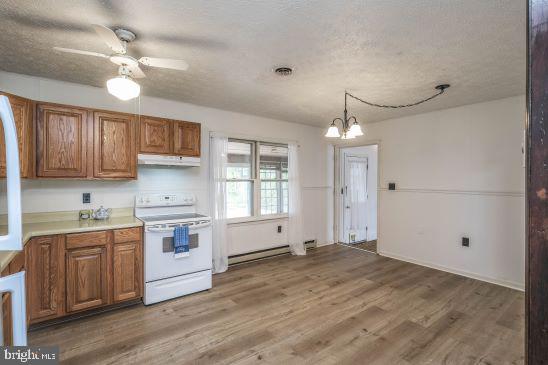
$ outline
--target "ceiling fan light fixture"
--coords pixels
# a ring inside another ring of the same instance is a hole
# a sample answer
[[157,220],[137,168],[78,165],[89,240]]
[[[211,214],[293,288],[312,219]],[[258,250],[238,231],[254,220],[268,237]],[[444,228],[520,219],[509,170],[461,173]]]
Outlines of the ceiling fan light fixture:
[[110,94],[116,97],[121,100],[125,101],[130,100],[139,96],[140,94],[140,85],[134,81],[130,76],[126,75],[120,75],[107,81],[107,89]]

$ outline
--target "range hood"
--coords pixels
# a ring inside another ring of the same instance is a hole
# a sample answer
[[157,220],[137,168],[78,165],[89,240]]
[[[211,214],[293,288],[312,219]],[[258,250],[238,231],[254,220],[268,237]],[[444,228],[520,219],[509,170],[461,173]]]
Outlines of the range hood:
[[173,156],[167,155],[141,154],[140,154],[138,154],[138,165],[157,165],[170,166],[193,167],[200,167],[200,158],[198,157]]

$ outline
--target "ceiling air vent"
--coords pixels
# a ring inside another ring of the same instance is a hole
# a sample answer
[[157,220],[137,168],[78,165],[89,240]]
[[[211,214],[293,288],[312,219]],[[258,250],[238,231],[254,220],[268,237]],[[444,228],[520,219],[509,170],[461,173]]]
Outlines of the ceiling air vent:
[[292,75],[293,70],[289,67],[277,67],[279,68],[275,68],[274,71],[277,75],[285,77]]

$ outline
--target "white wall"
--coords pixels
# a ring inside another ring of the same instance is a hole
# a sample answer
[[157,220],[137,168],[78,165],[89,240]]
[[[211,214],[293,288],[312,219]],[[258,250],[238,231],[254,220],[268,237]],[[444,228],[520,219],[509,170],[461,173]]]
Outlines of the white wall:
[[[341,160],[339,166],[343,166],[344,155],[347,154],[364,156],[368,158],[367,189],[368,193],[367,210],[367,225],[368,229],[367,236],[367,241],[376,240],[377,238],[377,210],[378,170],[377,166],[378,156],[378,150],[377,145],[364,146],[343,148],[340,151]],[[343,234],[342,230],[340,230],[339,234]]]
[[[378,226],[379,252],[384,255],[419,263],[517,288],[524,288],[525,209],[524,192],[525,171],[522,165],[521,145],[523,136],[525,109],[525,96],[519,96],[365,125],[366,140],[379,141],[379,171],[380,177]],[[467,248],[461,246],[461,236],[471,237],[471,246]],[[396,182],[397,191],[387,191],[387,182]]]
[[[202,123],[202,168],[182,168],[139,167],[137,181],[115,181],[29,180],[23,182],[23,212],[34,212],[75,210],[86,208],[81,202],[81,193],[92,192],[92,207],[97,207],[101,204],[110,207],[133,207],[133,197],[139,191],[186,191],[195,193],[198,198],[198,211],[209,212],[208,185],[209,131],[227,132],[240,135],[245,134],[252,137],[297,140],[301,147],[303,202],[305,217],[305,239],[317,239],[320,244],[332,242],[331,231],[325,224],[329,195],[326,191],[330,188],[328,165],[329,148],[322,135],[322,129],[314,127],[194,105],[175,101],[144,96],[139,100],[127,102],[120,101],[108,94],[105,89],[5,72],[0,72],[0,90],[36,100],[164,117],[198,122]],[[5,194],[1,195],[0,206],[5,207]],[[271,239],[278,239],[276,235]]]

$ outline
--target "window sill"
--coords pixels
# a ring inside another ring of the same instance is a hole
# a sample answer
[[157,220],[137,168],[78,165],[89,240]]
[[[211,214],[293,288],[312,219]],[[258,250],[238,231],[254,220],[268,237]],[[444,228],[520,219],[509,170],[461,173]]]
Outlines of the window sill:
[[231,218],[227,220],[227,225],[246,223],[257,222],[273,220],[287,219],[289,217],[288,214],[277,214],[273,215],[254,216],[250,217],[232,218]]

